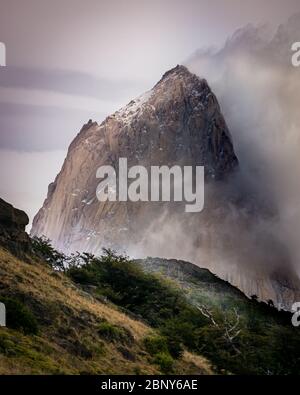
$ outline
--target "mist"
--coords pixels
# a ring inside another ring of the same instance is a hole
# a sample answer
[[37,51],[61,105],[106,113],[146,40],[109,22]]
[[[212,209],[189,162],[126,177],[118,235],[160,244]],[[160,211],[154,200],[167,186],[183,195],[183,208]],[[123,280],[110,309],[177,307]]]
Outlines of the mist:
[[207,80],[218,99],[233,141],[235,152],[239,160],[239,169],[224,182],[206,186],[205,212],[191,217],[171,214],[167,208],[164,216],[150,225],[139,247],[135,246],[129,251],[134,255],[151,255],[188,260],[200,266],[205,267],[237,286],[250,296],[254,294],[265,300],[272,299],[276,305],[289,309],[284,300],[295,298],[299,289],[300,259],[300,178],[298,174],[300,167],[299,145],[300,141],[300,114],[299,110],[300,88],[300,69],[292,66],[292,43],[300,39],[300,14],[296,14],[273,32],[268,26],[247,25],[229,38],[221,49],[199,50],[184,63],[191,71]]
[[226,41],[224,47],[217,51],[211,50],[196,53],[186,62],[191,71],[207,79],[218,97],[224,115],[232,135],[236,153],[239,159],[241,180],[249,186],[253,195],[259,204],[263,203],[275,209],[276,217],[263,225],[281,242],[287,246],[293,264],[300,274],[300,247],[299,242],[300,220],[300,179],[298,173],[300,166],[299,144],[300,140],[300,114],[299,110],[300,88],[300,69],[292,66],[291,59],[293,54],[291,50],[292,44],[300,39],[300,14],[296,14],[273,33],[265,26],[256,27],[249,25],[238,31]]

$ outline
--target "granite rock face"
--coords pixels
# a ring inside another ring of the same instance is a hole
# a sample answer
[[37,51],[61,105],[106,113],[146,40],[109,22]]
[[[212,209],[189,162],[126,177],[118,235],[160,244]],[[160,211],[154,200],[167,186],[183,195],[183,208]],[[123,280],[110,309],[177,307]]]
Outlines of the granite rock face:
[[216,98],[206,81],[189,72],[184,66],[178,66],[166,73],[152,89],[109,117],[100,125],[91,121],[85,125],[72,143],[61,171],[54,182],[50,185],[47,199],[33,221],[32,235],[44,235],[50,238],[56,247],[68,252],[78,250],[97,251],[103,245],[127,249],[130,242],[135,242],[140,239],[142,231],[148,227],[150,219],[160,218],[164,204],[120,202],[112,202],[98,203],[96,196],[96,189],[99,182],[96,178],[97,168],[102,165],[111,165],[116,168],[120,157],[128,158],[128,166],[142,165],[148,168],[152,165],[205,165],[206,180],[222,179],[236,167],[238,162],[234,152],[230,135]]
[[30,250],[30,241],[29,237],[25,231],[25,227],[29,224],[29,218],[25,212],[15,208],[10,204],[6,202],[2,199],[0,199],[0,245],[19,255],[22,255]]

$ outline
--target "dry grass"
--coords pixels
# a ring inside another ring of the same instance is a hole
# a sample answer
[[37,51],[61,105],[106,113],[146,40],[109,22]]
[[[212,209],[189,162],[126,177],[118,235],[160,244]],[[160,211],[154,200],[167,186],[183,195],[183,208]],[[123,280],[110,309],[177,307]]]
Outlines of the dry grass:
[[[159,368],[151,363],[151,357],[145,352],[142,339],[154,330],[119,311],[116,306],[99,302],[90,295],[77,288],[71,281],[62,274],[55,272],[42,262],[24,262],[0,248],[0,284],[1,294],[7,296],[21,295],[34,309],[37,305],[43,320],[54,317],[53,321],[46,325],[41,322],[39,336],[26,336],[18,331],[0,327],[0,374],[80,374],[84,373],[95,374],[159,374]],[[133,341],[129,344],[123,344],[99,338],[97,331],[97,325],[104,320],[119,327],[126,328],[132,336]],[[183,358],[175,364],[176,373],[211,374],[211,368],[205,359],[185,352]],[[84,355],[79,354],[82,348]]]
[[31,263],[26,264],[4,250],[0,249],[0,265],[1,283],[9,286],[10,290],[16,289],[22,293],[29,293],[35,298],[41,301],[50,302],[55,302],[59,306],[62,304],[74,310],[79,314],[85,310],[100,318],[104,318],[117,325],[121,325],[129,329],[136,339],[140,339],[149,333],[149,328],[142,323],[132,319],[122,313],[112,306],[100,303],[91,296],[78,289],[70,280],[61,274],[53,271],[44,264]]

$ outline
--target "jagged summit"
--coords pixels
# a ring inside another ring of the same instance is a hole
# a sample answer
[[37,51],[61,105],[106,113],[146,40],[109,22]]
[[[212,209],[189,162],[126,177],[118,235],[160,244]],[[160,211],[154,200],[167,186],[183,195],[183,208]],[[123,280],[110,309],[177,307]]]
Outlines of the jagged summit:
[[188,79],[195,78],[199,79],[199,77],[189,71],[187,67],[183,65],[178,65],[173,68],[169,70],[164,73],[161,79],[157,84],[157,85],[167,78],[170,77],[177,77],[184,78]]
[[[174,107],[179,104],[182,106],[186,102],[190,102],[192,107],[195,111],[200,110],[205,111],[207,107],[212,104],[217,107],[218,113],[220,110],[217,100],[205,79],[201,79],[197,76],[189,71],[184,65],[178,65],[165,73],[160,80],[156,83],[152,89],[142,94],[114,113],[108,116],[99,126],[97,122],[90,120],[82,127],[80,132],[71,144],[69,150],[73,148],[85,133],[89,129],[97,129],[101,130],[118,120],[119,126],[124,125],[130,127],[131,122],[135,123],[136,119],[146,114],[156,116],[155,113],[158,106],[164,103],[165,105],[169,104]],[[230,140],[230,133],[225,126],[224,131]]]
[[112,115],[107,118],[115,118],[128,124],[131,122],[134,116],[142,115],[143,110],[147,109],[148,111],[155,110],[154,103],[158,96],[160,101],[170,102],[182,101],[194,97],[198,103],[199,106],[204,109],[207,99],[210,97],[215,98],[209,87],[205,79],[201,79],[197,76],[189,71],[185,66],[177,65],[177,66],[166,72],[154,87],[130,102]]
[[178,65],[164,73],[162,79],[171,74],[177,74],[181,73],[184,74],[188,74],[190,75],[191,73],[186,66],[177,64]]

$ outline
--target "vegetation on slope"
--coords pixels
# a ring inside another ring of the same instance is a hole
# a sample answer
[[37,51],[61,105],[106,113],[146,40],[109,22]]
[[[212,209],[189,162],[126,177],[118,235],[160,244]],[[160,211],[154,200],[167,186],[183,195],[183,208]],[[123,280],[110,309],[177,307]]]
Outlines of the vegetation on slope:
[[150,258],[142,261],[134,261],[105,249],[102,256],[96,257],[90,254],[77,254],[67,257],[54,250],[49,241],[36,238],[33,243],[35,254],[40,259],[29,265],[19,261],[7,253],[0,255],[1,286],[0,296],[23,303],[26,308],[20,309],[26,322],[36,321],[37,329],[27,331],[22,320],[13,328],[0,330],[0,371],[63,373],[211,373],[207,359],[212,362],[214,371],[226,374],[298,374],[300,365],[300,330],[291,326],[291,314],[284,312],[279,312],[273,307],[257,301],[255,297],[250,301],[238,290],[207,271],[184,262]]
[[299,374],[300,368],[300,333],[299,328],[293,327],[291,323],[291,313],[275,309],[271,300],[267,303],[259,302],[254,294],[250,300],[239,290],[206,270],[186,262],[180,261],[155,258],[148,258],[137,262],[148,273],[159,273],[163,278],[175,283],[188,301],[210,321],[210,326],[201,328],[200,333],[202,344],[200,351],[219,367],[223,366],[232,372],[246,374]]
[[141,262],[135,262],[106,249],[101,257],[79,254],[69,258],[67,275],[97,297],[106,298],[147,323],[158,330],[167,343],[155,354],[166,353],[173,358],[180,358],[183,348],[202,355],[212,361],[219,372],[242,374],[298,374],[300,366],[300,331],[291,325],[291,315],[286,312],[279,312],[274,308],[263,303],[248,299],[238,290],[205,270],[189,278],[186,287],[182,287],[182,277],[157,275],[161,268],[157,265],[155,274],[146,272],[147,262],[141,268]]
[[62,271],[53,270],[52,261],[41,259],[41,252],[37,252],[40,257],[28,257],[27,262],[19,259],[4,249],[0,249],[0,300],[6,304],[7,312],[7,327],[0,327],[0,374],[143,374],[154,374],[166,372],[192,374],[210,373],[210,368],[205,359],[184,351],[183,357],[177,361],[173,360],[167,371],[164,362],[154,358],[147,350],[145,339],[159,335],[156,331],[144,323],[127,315],[116,306],[103,298],[96,298],[75,285]]

